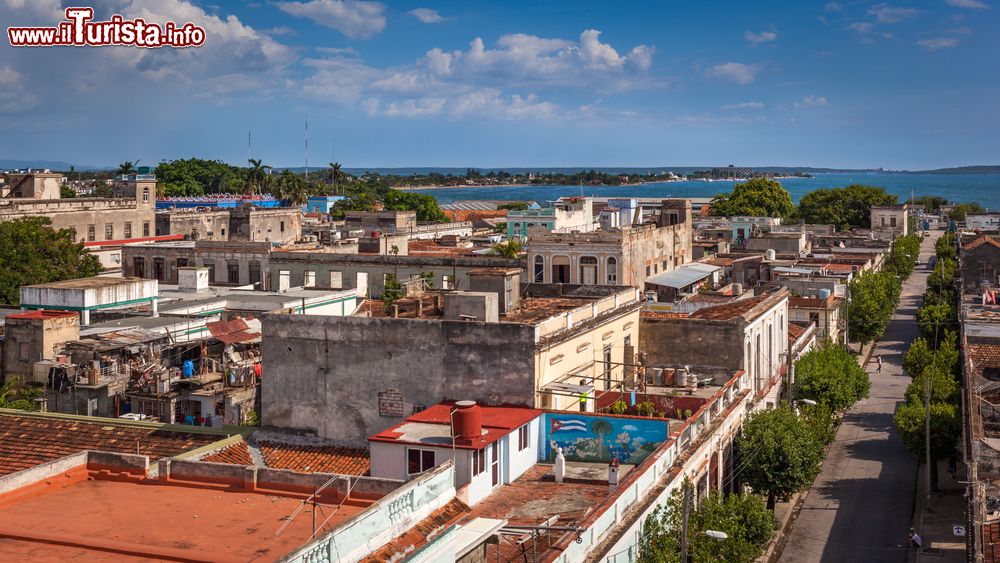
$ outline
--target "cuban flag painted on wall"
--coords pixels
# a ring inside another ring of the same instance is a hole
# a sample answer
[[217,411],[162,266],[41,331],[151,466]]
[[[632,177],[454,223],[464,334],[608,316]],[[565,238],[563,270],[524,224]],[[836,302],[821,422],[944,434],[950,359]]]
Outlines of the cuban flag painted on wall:
[[587,426],[586,421],[579,419],[573,419],[559,420],[551,417],[550,422],[550,432],[567,431],[587,432]]

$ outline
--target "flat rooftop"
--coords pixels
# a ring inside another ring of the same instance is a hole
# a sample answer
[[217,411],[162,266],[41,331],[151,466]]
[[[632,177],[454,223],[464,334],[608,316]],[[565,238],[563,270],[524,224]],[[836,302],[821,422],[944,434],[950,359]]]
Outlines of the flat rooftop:
[[[8,560],[26,560],[39,554],[39,541],[63,544],[57,552],[44,551],[42,559],[119,561],[160,559],[167,555],[191,561],[275,561],[305,544],[312,534],[312,505],[307,505],[278,536],[274,534],[302,503],[299,499],[237,491],[231,492],[173,485],[97,480],[84,480],[75,484],[0,506],[0,533],[7,537],[0,543]],[[325,529],[334,528],[365,509],[346,503],[340,507],[320,504],[317,509],[317,523],[328,519]],[[34,541],[14,540],[10,536],[30,538]],[[108,549],[119,549],[127,553],[116,553]]]
[[[553,465],[537,464],[512,483],[498,487],[487,497],[472,508],[468,518],[482,517],[508,520],[511,525],[538,525],[554,515],[560,516],[557,525],[564,526],[577,524],[610,494],[607,482],[607,464],[566,462],[566,476],[563,483],[555,483],[553,473]],[[633,466],[623,465],[620,470],[620,482]]]
[[99,289],[130,284],[155,282],[155,280],[151,280],[135,277],[122,277],[96,276],[94,277],[72,279],[47,283],[22,286],[28,288],[53,289]]

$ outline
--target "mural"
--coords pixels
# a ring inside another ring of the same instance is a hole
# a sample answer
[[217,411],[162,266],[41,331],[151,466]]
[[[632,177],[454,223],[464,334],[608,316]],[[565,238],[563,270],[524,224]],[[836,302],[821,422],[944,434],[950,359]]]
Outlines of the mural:
[[583,413],[546,413],[543,423],[545,435],[545,460],[554,461],[558,447],[562,448],[566,461],[609,462],[614,457],[624,464],[639,464],[669,437],[667,421],[662,419],[623,418],[604,416],[596,416]]

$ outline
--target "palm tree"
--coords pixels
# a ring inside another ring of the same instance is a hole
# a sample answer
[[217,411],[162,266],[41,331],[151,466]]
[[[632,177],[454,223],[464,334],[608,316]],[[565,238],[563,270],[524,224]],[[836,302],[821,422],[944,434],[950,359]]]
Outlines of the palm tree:
[[604,440],[604,436],[609,434],[614,430],[610,423],[604,420],[597,420],[591,423],[591,431],[597,436],[598,446],[598,450],[601,457],[603,459],[605,451]]
[[248,171],[248,176],[249,182],[256,194],[260,194],[268,182],[269,174],[273,166],[263,164],[261,159],[248,159],[249,166]]
[[116,173],[117,176],[136,174],[136,166],[139,162],[139,160],[134,161],[126,161],[120,164]]
[[329,165],[331,170],[330,172],[331,182],[336,186],[338,185],[341,179],[343,179],[343,174],[340,162],[330,162]]
[[516,239],[511,238],[503,242],[495,244],[491,247],[489,254],[493,256],[497,256],[510,259],[517,259],[523,248],[521,243]]

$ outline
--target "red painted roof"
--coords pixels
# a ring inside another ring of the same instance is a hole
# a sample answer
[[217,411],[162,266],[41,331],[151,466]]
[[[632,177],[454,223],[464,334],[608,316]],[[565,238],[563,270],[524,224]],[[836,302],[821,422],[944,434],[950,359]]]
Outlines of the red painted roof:
[[[526,407],[497,407],[480,405],[482,426],[510,430],[516,429],[541,415],[543,411]],[[454,402],[442,402],[412,415],[405,420],[409,422],[415,422],[451,425],[451,413],[454,408]]]
[[51,310],[34,310],[10,315],[5,318],[10,319],[41,320],[56,318],[75,317],[79,315],[74,312]]
[[89,241],[83,243],[85,247],[90,247],[113,246],[120,245],[143,242],[172,241],[185,239],[183,234],[177,234],[175,235],[166,235],[150,237],[124,239],[120,239],[100,241]]

